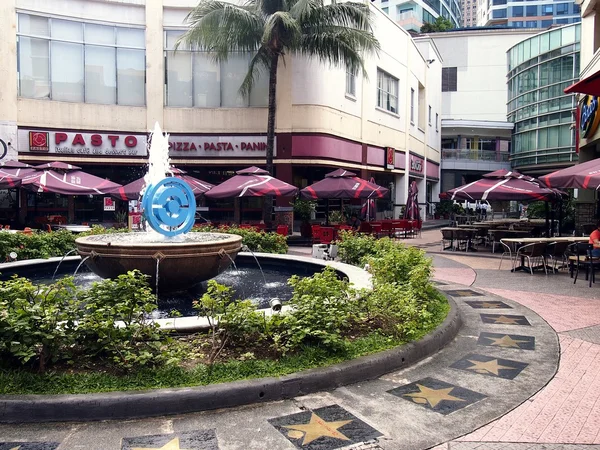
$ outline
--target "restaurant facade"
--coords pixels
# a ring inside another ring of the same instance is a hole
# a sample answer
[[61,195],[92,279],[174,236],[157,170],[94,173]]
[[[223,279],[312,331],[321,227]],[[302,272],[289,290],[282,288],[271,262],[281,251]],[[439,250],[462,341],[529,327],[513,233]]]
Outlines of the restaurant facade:
[[[233,175],[235,171],[249,166],[266,164],[267,76],[262,72],[249,95],[241,96],[238,89],[248,69],[250,54],[232,55],[226,63],[215,63],[206,53],[183,48],[175,52],[175,43],[185,29],[184,18],[196,1],[180,0],[147,1],[137,0],[110,1],[56,0],[48,3],[35,0],[5,0],[0,3],[0,14],[8,23],[0,29],[0,76],[5,82],[0,97],[0,162],[13,159],[31,164],[58,161],[74,164],[93,174],[124,185],[143,175],[147,162],[149,134],[156,121],[169,135],[169,155],[172,164],[203,180],[217,184]],[[278,72],[276,127],[275,176],[301,188],[322,178],[327,173],[341,166],[391,189],[391,195],[380,208],[397,218],[406,200],[410,181],[418,181],[420,203],[437,201],[439,192],[440,134],[436,119],[441,112],[441,58],[432,43],[415,44],[411,37],[378,9],[371,6],[375,22],[374,30],[382,48],[379,54],[365,56],[365,74],[355,74],[294,55],[286,57]],[[23,220],[33,215],[73,213],[76,221],[107,221],[114,212],[106,209],[102,198],[65,199],[55,195],[30,193],[21,196],[19,214]],[[233,201],[204,201],[211,219],[228,217],[233,212]],[[15,212],[13,193],[0,194],[0,215]],[[249,199],[243,210],[259,217],[261,200]],[[288,206],[291,199],[277,199],[277,206]]]

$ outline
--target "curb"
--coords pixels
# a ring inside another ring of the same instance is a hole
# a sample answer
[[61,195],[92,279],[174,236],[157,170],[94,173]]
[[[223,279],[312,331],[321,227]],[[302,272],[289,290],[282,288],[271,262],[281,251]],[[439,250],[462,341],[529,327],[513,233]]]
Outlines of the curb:
[[387,373],[406,367],[434,354],[455,338],[462,325],[462,319],[456,303],[446,295],[451,309],[443,323],[422,339],[390,350],[321,368],[312,369],[281,377],[271,377],[196,387],[91,394],[63,395],[12,395],[0,396],[0,423],[22,423],[129,419],[189,413],[286,399],[377,378]]

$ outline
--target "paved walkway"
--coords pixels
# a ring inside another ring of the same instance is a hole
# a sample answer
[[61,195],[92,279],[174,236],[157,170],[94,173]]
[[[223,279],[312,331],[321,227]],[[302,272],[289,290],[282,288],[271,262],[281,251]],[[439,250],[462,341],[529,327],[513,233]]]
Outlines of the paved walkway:
[[[181,416],[119,422],[0,425],[0,450],[133,449],[193,450],[202,449],[330,449],[341,448],[361,450],[434,448],[439,449],[600,449],[600,284],[589,288],[583,280],[574,286],[567,275],[510,273],[508,265],[498,271],[498,259],[451,253],[435,253],[435,277],[458,304],[466,323],[457,339],[436,355],[404,370],[389,374],[377,380],[279,402]],[[409,243],[430,250],[438,249],[439,231],[431,230]],[[305,254],[308,250],[292,249]]]

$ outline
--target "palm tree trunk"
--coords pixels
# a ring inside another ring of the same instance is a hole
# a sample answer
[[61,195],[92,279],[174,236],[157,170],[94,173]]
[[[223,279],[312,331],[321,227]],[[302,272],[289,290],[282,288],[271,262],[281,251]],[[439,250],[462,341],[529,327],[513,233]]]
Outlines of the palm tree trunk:
[[[268,114],[267,137],[266,162],[266,170],[272,175],[274,176],[273,165],[275,129],[276,109],[276,96],[277,74],[279,54],[274,54],[271,58],[271,63],[269,77],[269,87]],[[272,212],[272,197],[267,195],[264,199],[263,215],[263,219],[266,225],[271,222]]]

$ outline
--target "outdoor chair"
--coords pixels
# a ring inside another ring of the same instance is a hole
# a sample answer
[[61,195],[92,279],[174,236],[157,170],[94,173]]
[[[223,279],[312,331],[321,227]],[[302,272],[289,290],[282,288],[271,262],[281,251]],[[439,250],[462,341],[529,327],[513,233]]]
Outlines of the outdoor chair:
[[453,233],[454,240],[456,241],[456,250],[461,250],[461,246],[464,245],[465,252],[467,252],[471,246],[472,239],[473,235],[473,230],[454,230]]
[[288,235],[289,227],[286,225],[278,225],[276,231],[276,233],[283,236],[287,236]]
[[392,237],[392,222],[390,221],[384,221],[386,222],[382,222],[381,227],[380,233],[378,233],[380,238],[382,236]]
[[367,222],[361,222],[360,227],[359,225],[358,232],[361,233],[365,233],[369,234],[373,232],[373,226],[371,223]]
[[571,277],[575,274],[574,279],[574,284],[576,283],[580,268],[585,268],[586,280],[589,281],[589,286],[590,288],[595,281],[595,269],[600,267],[600,257],[593,257],[591,253],[593,249],[593,245],[586,243],[574,243],[569,248],[569,265]]
[[[445,229],[441,229],[442,236],[441,247],[442,251],[452,249],[454,240],[453,235],[453,231],[451,230]],[[450,242],[448,246],[444,246],[446,242]]]
[[538,242],[536,243],[528,244],[520,247],[517,251],[515,259],[521,258],[527,261],[527,266],[530,270],[530,274],[533,275],[534,266],[532,264],[532,260],[534,263],[538,260],[542,261],[542,265],[547,276],[547,264],[545,251],[548,243],[542,242]]
[[499,271],[502,265],[503,259],[508,254],[508,258],[511,262],[511,269],[514,269],[515,266],[516,256],[518,248],[518,243],[512,242],[505,242],[502,240],[500,240],[500,244],[501,244],[504,250],[501,256],[499,267]]
[[548,244],[546,251],[546,258],[553,261],[552,268],[553,272],[557,272],[557,264],[560,259],[561,267],[566,267],[566,253],[569,245],[569,241],[558,241]]
[[323,244],[331,244],[331,243],[334,239],[334,231],[335,231],[333,227],[321,227],[320,230],[320,243]]

